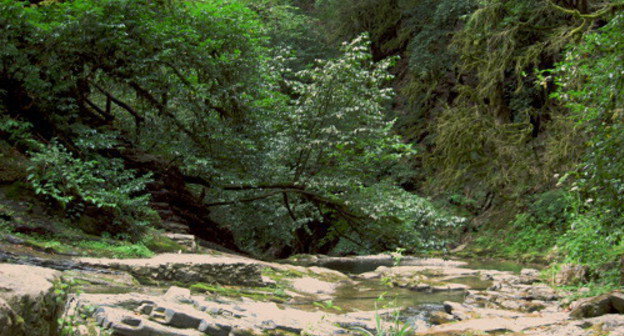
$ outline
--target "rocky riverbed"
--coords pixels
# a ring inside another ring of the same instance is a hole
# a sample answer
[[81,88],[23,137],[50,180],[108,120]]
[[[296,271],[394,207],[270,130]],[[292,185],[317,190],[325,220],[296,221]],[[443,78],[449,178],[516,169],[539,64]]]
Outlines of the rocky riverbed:
[[498,335],[573,336],[624,335],[624,294],[617,292],[599,297],[579,300],[568,306],[564,299],[571,293],[560,292],[541,282],[538,270],[525,268],[520,272],[475,268],[463,261],[410,257],[402,259],[401,266],[393,266],[393,259],[389,255],[337,258],[321,256],[305,256],[282,263],[271,263],[205,249],[201,254],[163,254],[147,259],[48,258],[20,255],[19,250],[4,254],[6,263],[0,265],[0,336],[53,336],[61,329],[67,335],[181,336],[186,335],[364,335],[407,325],[414,335]]

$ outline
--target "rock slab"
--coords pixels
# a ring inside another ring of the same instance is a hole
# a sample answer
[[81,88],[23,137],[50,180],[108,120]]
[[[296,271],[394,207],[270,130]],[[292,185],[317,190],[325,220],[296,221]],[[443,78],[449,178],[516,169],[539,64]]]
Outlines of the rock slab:
[[0,264],[0,336],[16,336],[55,335],[58,328],[57,320],[63,311],[64,302],[55,291],[55,282],[59,281],[61,273],[55,270],[34,266],[7,264]]

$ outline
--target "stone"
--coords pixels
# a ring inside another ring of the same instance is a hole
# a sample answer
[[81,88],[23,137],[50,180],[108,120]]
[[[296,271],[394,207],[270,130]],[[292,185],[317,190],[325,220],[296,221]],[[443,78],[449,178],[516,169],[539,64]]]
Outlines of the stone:
[[165,236],[177,243],[188,248],[189,250],[193,251],[197,250],[196,236],[190,234],[170,233],[165,233],[164,236]]
[[582,265],[570,264],[563,264],[556,275],[554,281],[556,285],[562,285],[560,286],[568,285],[572,285],[583,282],[587,277],[587,267]]
[[531,284],[535,283],[540,282],[540,273],[538,270],[532,269],[522,269],[520,273],[520,277],[518,278],[518,282],[521,284]]
[[53,335],[58,326],[57,319],[61,316],[63,309],[62,295],[55,293],[55,282],[59,281],[61,273],[55,270],[34,266],[6,264],[0,264],[0,322],[0,335],[5,336],[48,335]]
[[303,277],[292,280],[291,284],[294,290],[300,292],[304,293],[317,295],[321,294],[328,295],[333,294],[336,288],[336,284],[324,281],[309,277]]
[[149,321],[128,311],[116,308],[106,307],[101,307],[96,310],[94,316],[99,325],[106,329],[111,329],[115,335],[122,336],[199,336],[204,334],[197,330],[193,330],[189,329],[181,330],[162,325],[153,321]]
[[11,335],[12,331],[10,330],[15,330],[20,327],[21,323],[22,325],[24,321],[20,321],[21,317],[17,314],[15,312],[7,302],[0,298],[0,335]]
[[448,301],[447,301],[443,303],[444,307],[446,313],[451,315],[455,317],[456,319],[461,320],[466,320],[470,318],[470,314],[468,308],[463,305],[459,303]]
[[624,294],[620,291],[615,291],[613,292],[594,297],[581,299],[571,304],[570,308],[571,308],[570,316],[575,319],[597,317],[608,314],[624,314]]
[[177,303],[193,303],[190,289],[186,288],[183,288],[175,286],[171,286],[163,296],[165,300]]
[[416,291],[427,291],[431,290],[432,286],[424,283],[417,283],[419,284],[410,285],[407,287],[411,290]]
[[199,327],[202,321],[202,316],[197,316],[200,314],[199,312],[195,313],[187,311],[182,311],[170,308],[166,308],[164,311],[164,315],[162,319],[164,324],[170,325],[177,328],[191,328],[195,329]]
[[610,293],[611,301],[613,307],[618,313],[623,314],[624,314],[624,293],[620,291],[615,291]]
[[367,272],[363,273],[357,275],[356,278],[364,280],[370,280],[379,279],[381,278],[381,274],[375,271],[371,272]]
[[469,289],[469,286],[462,284],[453,283],[449,283],[447,284],[432,286],[431,287],[431,291],[435,292],[446,291],[465,291]]
[[207,320],[202,320],[198,328],[199,331],[209,335],[216,336],[228,336],[232,330],[232,327],[227,325],[211,322],[205,321]]
[[456,253],[464,251],[467,247],[467,244],[462,244],[449,251],[452,253]]
[[561,295],[557,293],[557,291],[550,287],[542,284],[537,284],[539,285],[534,285],[527,287],[525,291],[521,296],[523,299],[528,300],[553,301],[555,301],[561,298]]
[[438,325],[452,322],[456,321],[456,318],[452,315],[444,312],[436,311],[437,312],[432,312],[429,318],[429,321],[433,324]]
[[134,290],[140,286],[137,280],[129,274],[125,272],[114,272],[106,273],[90,271],[74,270],[63,271],[62,278],[63,280],[69,282],[76,283],[77,289],[83,292],[97,292],[101,293],[108,292],[118,293],[123,292],[128,292]]
[[524,268],[526,269],[522,269],[520,273],[521,276],[534,277],[539,277],[540,273],[538,270],[534,269]]
[[224,285],[263,286],[262,269],[267,266],[263,263],[246,258],[233,256],[229,257],[198,254],[176,254],[168,253],[145,259],[131,259],[79,258],[75,260],[84,266],[99,267],[127,272],[143,282],[158,281],[189,283],[203,282],[208,283],[216,283]]
[[3,240],[11,244],[13,244],[20,245],[25,244],[25,240],[13,235],[7,234],[8,235],[4,235]]
[[422,333],[416,333],[416,335],[434,335],[438,332],[441,336],[444,332],[456,332],[460,334],[472,331],[490,333],[495,333],[522,332],[523,330],[555,324],[566,320],[568,314],[562,313],[555,313],[539,316],[518,316],[514,318],[490,317],[471,319],[454,323],[446,324],[433,327]]

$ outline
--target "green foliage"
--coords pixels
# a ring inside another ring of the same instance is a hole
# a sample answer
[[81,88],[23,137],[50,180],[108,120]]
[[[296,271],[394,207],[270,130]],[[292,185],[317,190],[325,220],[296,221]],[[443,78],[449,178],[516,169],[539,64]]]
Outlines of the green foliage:
[[[343,252],[361,251],[386,250],[403,246],[410,250],[441,247],[445,228],[462,224],[462,220],[441,213],[427,201],[398,187],[409,168],[406,163],[415,152],[393,132],[394,122],[388,117],[393,91],[388,87],[394,58],[373,63],[372,50],[380,59],[379,48],[362,36],[343,46],[339,57],[318,61],[314,67],[304,67],[320,53],[313,51],[320,36],[308,28],[316,23],[284,0],[248,1],[205,0],[180,2],[139,0],[63,1],[31,6],[7,0],[0,0],[0,25],[4,32],[0,40],[0,102],[2,113],[31,123],[40,142],[50,144],[30,149],[32,155],[29,181],[39,194],[45,195],[70,209],[86,205],[115,215],[102,229],[114,233],[137,233],[151,217],[144,188],[151,178],[126,168],[128,162],[113,158],[129,150],[159,157],[164,167],[176,166],[212,210],[210,216],[233,230],[241,247],[257,253],[272,247],[294,246],[315,232],[318,238],[310,247],[342,245]],[[376,43],[402,19],[396,18],[371,33]],[[382,48],[389,50],[401,49],[410,33],[406,31]],[[378,4],[369,0],[357,8],[361,11]],[[6,125],[14,135],[22,132],[19,125]],[[364,23],[365,27],[385,20],[380,17]],[[391,10],[390,1],[378,5]]]
[[114,244],[102,241],[82,241],[77,244],[77,247],[90,251],[90,254],[106,257],[119,258],[144,258],[151,257],[155,254],[142,243],[137,243],[133,244],[125,243]]
[[544,223],[538,221],[533,217],[524,213],[516,216],[515,220],[512,224],[512,232],[514,232],[513,238],[510,237],[508,242],[509,244],[504,247],[505,252],[514,255],[523,255],[536,252],[543,253],[547,252],[556,242],[557,232],[551,229]]
[[581,264],[591,264],[604,265],[610,259],[610,255],[609,251],[616,253],[621,253],[621,251],[615,251],[611,239],[616,238],[605,230],[599,217],[591,215],[580,216],[570,223],[570,230],[560,237],[558,241],[562,254],[565,256],[565,261]]
[[397,5],[397,1],[389,0],[317,0],[315,6],[318,16],[322,19],[327,33],[334,42],[338,42],[352,39],[363,33],[369,33],[379,53],[384,56],[392,55],[394,51],[405,46],[409,36],[409,31],[401,31],[402,7],[414,2],[413,0],[401,1],[401,5]]
[[104,234],[100,240],[94,240],[94,237],[85,237],[81,235],[76,235],[65,230],[60,234],[49,236],[29,236],[18,233],[12,234],[25,240],[25,245],[32,247],[36,249],[59,254],[78,254],[86,256],[118,258],[144,258],[153,256],[155,251],[150,250],[144,242],[133,243],[122,240],[112,240],[109,235]]
[[430,182],[446,189],[477,185],[485,191],[500,190],[510,193],[509,198],[515,198],[527,191],[530,187],[544,181],[551,174],[542,163],[543,158],[538,154],[541,145],[539,135],[543,130],[546,120],[557,111],[557,106],[548,100],[547,96],[551,89],[549,80],[539,80],[543,70],[549,66],[567,43],[574,38],[567,33],[580,20],[570,19],[545,0],[519,1],[488,0],[480,2],[479,7],[469,15],[463,28],[454,34],[452,48],[457,54],[457,70],[466,80],[456,82],[454,89],[458,96],[431,126],[433,149],[430,157],[425,157],[425,164],[432,169]]
[[393,266],[400,266],[400,264],[401,262],[404,257],[403,253],[404,253],[406,249],[404,248],[397,248],[392,252],[390,254],[393,260]]
[[326,301],[314,302],[313,301],[314,306],[316,306],[324,310],[334,310],[339,312],[344,310],[339,306],[335,305],[333,302],[333,300],[324,300]]
[[98,161],[94,160],[83,160],[76,157],[58,142],[53,142],[40,152],[33,153],[29,170],[28,180],[34,189],[35,193],[51,197],[65,207],[70,204],[84,202],[85,204],[112,211],[123,221],[127,221],[130,227],[114,227],[104,228],[104,230],[110,229],[114,233],[142,231],[141,227],[146,225],[144,220],[149,217],[150,211],[148,207],[149,195],[141,193],[150,179],[149,175],[137,177],[134,171],[126,169],[119,160]]
[[463,186],[473,187],[477,191],[498,190],[508,186],[512,186],[511,190],[524,188],[526,184],[514,184],[514,182],[530,180],[532,176],[537,174],[532,152],[530,147],[526,147],[526,143],[530,140],[531,126],[527,122],[515,123],[499,123],[495,117],[484,112],[480,107],[459,106],[453,108],[449,108],[440,115],[436,121],[433,138],[435,145],[434,149],[423,158],[427,168],[432,169],[432,175],[427,184],[433,189],[441,190]]
[[[557,76],[558,90],[552,96],[564,104],[568,111],[561,116],[560,123],[571,130],[572,135],[581,141],[568,141],[566,145],[579,154],[574,157],[578,163],[560,179],[559,183],[566,186],[576,197],[576,203],[568,219],[568,230],[557,240],[558,252],[565,262],[587,265],[592,274],[594,283],[605,285],[621,283],[622,279],[618,269],[624,250],[623,246],[622,215],[624,177],[622,173],[624,166],[620,153],[624,145],[624,120],[622,116],[623,102],[619,97],[624,89],[624,67],[622,62],[624,53],[618,46],[624,43],[624,15],[618,13],[613,15],[605,26],[596,31],[584,35],[583,40],[569,45],[563,61],[558,64],[552,73]],[[562,146],[553,146],[549,149],[552,153]]]
[[598,31],[586,35],[582,43],[570,45],[564,61],[557,66],[556,72],[559,76],[560,90],[553,95],[565,104],[569,111],[566,122],[575,126],[575,134],[588,141],[576,145],[581,147],[585,153],[575,175],[577,186],[586,198],[592,199],[593,203],[611,211],[612,225],[620,224],[621,211],[624,200],[622,193],[624,186],[624,161],[619,154],[624,144],[624,102],[619,98],[624,88],[624,67],[622,61],[624,54],[618,46],[624,43],[624,16],[618,14],[609,23]]
[[[392,77],[387,73],[392,60],[373,63],[369,51],[369,44],[363,36],[343,46],[343,55],[335,59],[319,62],[318,67],[297,73],[299,80],[289,82],[298,98],[271,118],[269,125],[275,130],[267,140],[268,151],[262,166],[257,166],[253,174],[258,182],[269,180],[278,192],[266,193],[267,200],[253,203],[253,207],[234,207],[217,210],[220,217],[237,218],[245,223],[235,228],[241,240],[252,243],[278,241],[293,234],[298,229],[310,230],[310,226],[325,222],[330,225],[328,239],[341,239],[344,244],[355,243],[361,252],[405,246],[413,250],[423,247],[431,248],[440,246],[440,241],[435,234],[442,224],[462,222],[440,215],[428,202],[393,185],[393,173],[401,169],[404,159],[413,153],[411,147],[405,144],[391,131],[393,123],[383,114],[393,91],[383,86]],[[250,193],[247,189],[246,194],[257,195],[257,191]],[[260,183],[256,189],[263,189]]]
[[270,53],[279,53],[287,50],[291,56],[286,62],[287,66],[294,69],[301,69],[306,66],[312,64],[315,59],[323,58],[329,53],[335,53],[335,49],[324,43],[318,43],[325,39],[320,28],[322,27],[321,22],[317,19],[305,14],[302,9],[295,6],[291,0],[242,0],[241,2],[245,4],[257,13],[265,27],[267,34],[271,40],[272,47]]
[[173,240],[163,235],[157,233],[153,233],[143,238],[142,242],[147,249],[156,253],[170,253],[175,252],[184,251],[188,248],[179,244]]
[[530,197],[529,204],[524,212],[517,214],[512,222],[505,226],[491,232],[484,233],[476,242],[483,247],[497,251],[506,257],[512,258],[521,257],[528,259],[532,259],[548,253],[552,248],[559,245],[559,239],[569,231],[571,222],[575,217],[579,206],[576,194],[563,190],[553,190]]
[[407,51],[409,58],[408,80],[402,91],[409,103],[410,114],[400,123],[409,128],[403,132],[410,138],[420,136],[430,120],[424,117],[433,115],[440,109],[440,105],[443,101],[448,99],[454,83],[450,80],[457,71],[457,60],[459,56],[455,47],[451,42],[453,37],[460,29],[467,17],[475,9],[477,1],[472,0],[445,0],[441,1],[429,0],[420,0],[404,9],[406,17],[404,27],[412,32]]
[[43,146],[40,143],[33,139],[32,134],[32,126],[30,123],[17,120],[3,115],[2,110],[0,110],[0,135],[12,143],[18,146],[22,146],[27,149],[34,150],[39,149]]
[[380,314],[376,313],[375,318],[376,328],[374,333],[367,330],[363,328],[359,327],[354,328],[353,330],[363,336],[406,336],[412,334],[412,328],[407,324],[402,324],[398,318],[398,314],[394,316],[394,320],[392,324],[388,325],[384,324],[384,323]]
[[190,289],[195,292],[210,293],[232,297],[247,297],[256,300],[277,302],[282,303],[289,300],[290,296],[286,294],[282,288],[268,288],[264,287],[256,288],[245,288],[229,286],[225,287],[217,285],[213,285],[204,283],[198,283],[191,285]]

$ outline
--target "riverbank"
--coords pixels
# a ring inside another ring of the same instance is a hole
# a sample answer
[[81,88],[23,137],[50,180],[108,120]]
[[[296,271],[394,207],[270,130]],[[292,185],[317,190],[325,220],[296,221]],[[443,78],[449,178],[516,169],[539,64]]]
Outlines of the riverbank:
[[[355,257],[298,256],[307,266],[293,265],[293,261],[267,262],[207,249],[202,253],[162,254],[142,259],[122,259],[28,256],[28,249],[15,244],[11,253],[25,264],[38,259],[39,266],[0,264],[1,310],[5,328],[0,331],[1,336],[38,335],[161,335],[165,336],[192,335],[362,335],[371,334],[399,335],[398,330],[407,328],[415,335],[584,335],[620,335],[624,330],[624,317],[615,313],[624,312],[617,291],[606,297],[569,302],[573,293],[556,289],[543,282],[539,270],[526,268],[519,272],[484,268],[466,261],[431,258],[404,257],[400,266],[387,265],[390,255]],[[22,288],[23,279],[14,274],[28,275],[27,282],[39,284],[28,294]],[[29,302],[40,309],[25,310],[20,302]],[[63,333],[48,333],[41,330],[61,330]]]

